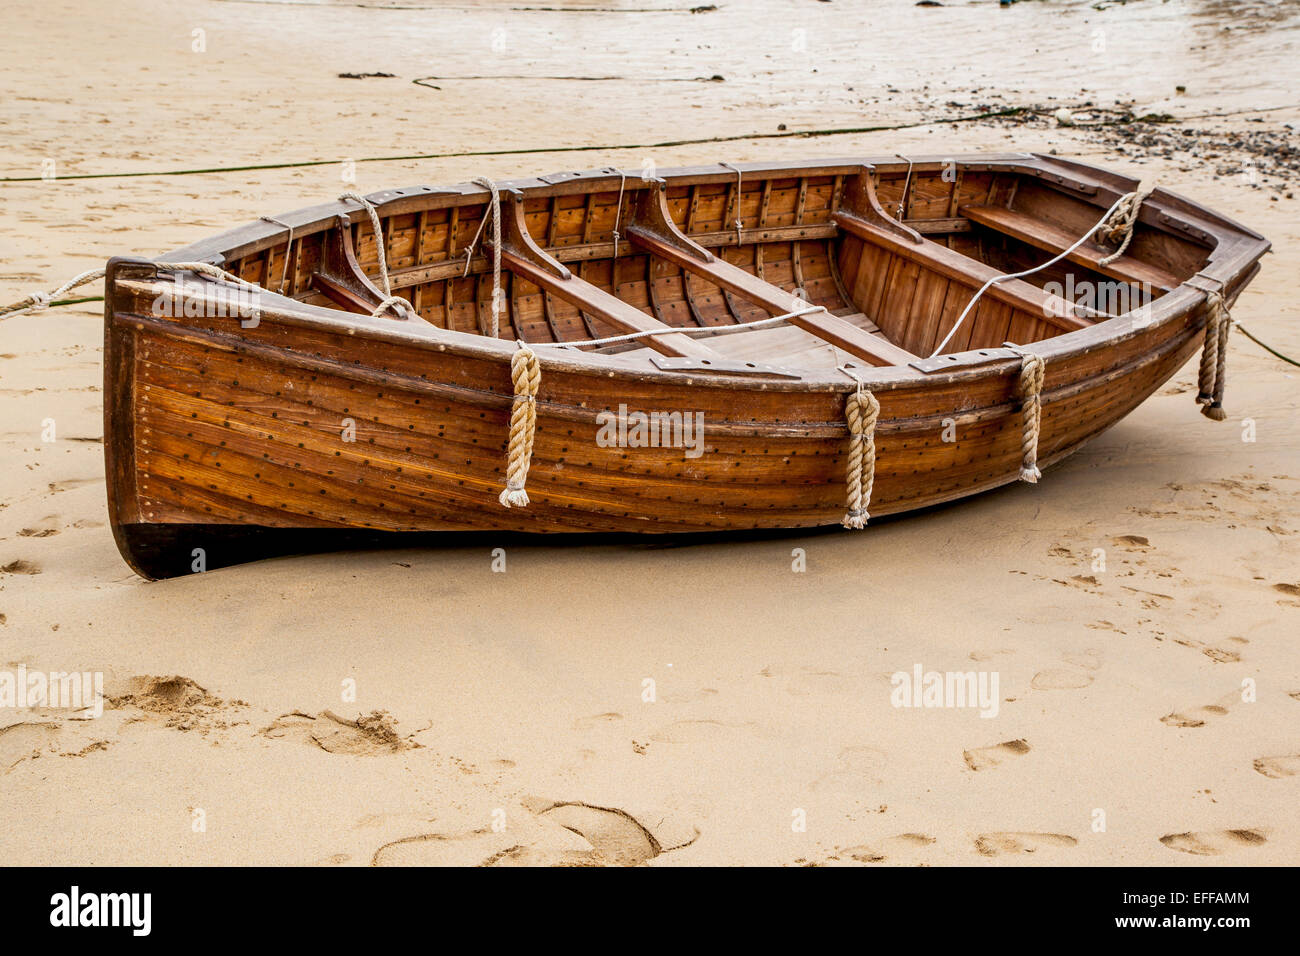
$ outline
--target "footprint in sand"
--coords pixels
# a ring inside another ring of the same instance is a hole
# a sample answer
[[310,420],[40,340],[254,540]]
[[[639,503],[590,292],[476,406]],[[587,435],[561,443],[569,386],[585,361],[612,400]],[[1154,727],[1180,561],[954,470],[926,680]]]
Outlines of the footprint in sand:
[[974,843],[976,851],[987,858],[1006,855],[1035,853],[1045,849],[1062,849],[1076,846],[1078,842],[1076,838],[1065,834],[1020,832],[998,832],[978,835]]
[[396,752],[422,746],[409,738],[398,734],[395,720],[385,711],[374,711],[355,720],[341,717],[327,710],[314,717],[297,710],[283,715],[258,733],[274,740],[293,739],[315,746],[329,753],[356,755],[376,755]]
[[1064,655],[1063,660],[1067,666],[1047,668],[1035,674],[1031,681],[1031,688],[1038,690],[1080,689],[1090,685],[1094,679],[1093,672],[1099,670],[1102,665],[1101,652],[1093,647],[1085,650]]
[[56,515],[49,515],[30,525],[19,530],[18,535],[25,537],[43,538],[57,535],[60,530],[60,518]]
[[68,758],[80,758],[109,749],[109,741],[97,738],[93,732],[101,729],[97,720],[80,717],[68,717],[61,720],[27,721],[0,728],[0,774],[6,774],[28,759],[36,759],[48,754]]
[[[1174,638],[1174,642],[1179,645],[1199,650],[1206,656],[1219,663],[1234,663],[1241,661],[1241,653],[1236,647],[1226,646],[1211,646],[1199,641]],[[1242,645],[1249,643],[1247,639],[1238,637],[1229,637],[1223,644]]]
[[1216,856],[1238,849],[1263,845],[1267,842],[1266,831],[1258,829],[1231,829],[1229,830],[1187,832],[1165,835],[1159,838],[1161,843],[1172,850],[1197,856]]
[[580,718],[574,721],[573,729],[578,730],[588,730],[596,727],[608,725],[624,719],[622,714],[611,712],[607,712],[601,714]]
[[1208,719],[1225,715],[1229,712],[1227,708],[1217,705],[1206,705],[1206,706],[1190,709],[1186,711],[1171,713],[1161,718],[1161,722],[1173,727],[1188,728],[1202,727]]
[[20,722],[0,729],[0,771],[7,773],[25,760],[39,756],[53,744],[58,731],[58,724],[31,722]]
[[1089,686],[1095,680],[1093,675],[1081,670],[1066,668],[1050,668],[1036,673],[1031,682],[1031,688],[1038,690],[1078,689]]
[[1300,775],[1300,753],[1280,756],[1258,758],[1253,763],[1254,769],[1264,776],[1276,779],[1292,776]]
[[172,729],[185,731],[196,730],[205,735],[212,730],[223,730],[247,722],[232,719],[233,711],[247,707],[247,703],[240,700],[225,700],[210,693],[191,679],[178,675],[162,676],[142,675],[109,682],[105,688],[105,705],[110,710],[127,709],[138,713],[137,720],[157,721]]
[[36,575],[41,573],[41,569],[39,565],[34,562],[24,559],[17,559],[0,567],[0,572],[11,574]]
[[862,844],[836,850],[836,857],[862,863],[881,863],[885,862],[902,863],[914,862],[922,850],[936,842],[934,837],[919,833],[904,833],[868,844]]
[[516,819],[508,831],[496,832],[487,828],[464,832],[420,834],[386,844],[373,854],[372,865],[466,865],[489,866],[541,865],[562,866],[630,866],[642,864],[661,854],[693,843],[700,833],[695,827],[668,846],[627,811],[577,802],[553,802],[530,800],[523,821]]
[[1207,721],[1226,715],[1230,712],[1230,708],[1240,700],[1240,696],[1235,693],[1226,696],[1214,704],[1191,708],[1170,713],[1159,719],[1168,726],[1183,728],[1194,728],[1204,726]]
[[1059,579],[1051,579],[1056,583],[1070,587],[1081,588],[1087,590],[1101,588],[1101,582],[1093,575],[1088,575],[1073,575],[1068,581]]
[[998,744],[990,747],[968,750],[963,752],[963,757],[968,767],[974,771],[981,771],[995,767],[1014,757],[1022,756],[1031,750],[1030,745],[1023,739],[1017,739]]
[[713,748],[722,747],[724,738],[729,740],[739,736],[748,738],[767,735],[755,721],[744,721],[730,722],[705,718],[699,719],[686,719],[675,721],[651,734],[649,741],[664,744],[708,744]]
[[104,482],[104,478],[90,478],[88,479],[69,479],[62,481],[48,483],[48,488],[51,493],[58,493],[70,490],[87,485]]
[[1150,550],[1151,546],[1149,540],[1144,536],[1133,534],[1124,534],[1112,537],[1112,546],[1128,551],[1139,551]]
[[603,808],[580,803],[561,803],[541,812],[540,816],[553,821],[582,838],[591,846],[594,854],[603,862],[614,865],[636,865],[659,855],[662,849],[657,839],[631,815],[617,808]]
[[[510,852],[523,849],[510,834],[493,832],[490,828],[451,833],[427,833],[403,838],[383,845],[372,855],[371,866],[453,866],[458,867],[491,865]],[[557,848],[557,863],[564,854],[579,852],[576,840],[573,846]]]
[[1300,597],[1300,585],[1282,582],[1284,583],[1276,583],[1272,585],[1274,590],[1288,597],[1288,600],[1279,600],[1275,602],[1280,606],[1300,607],[1300,600],[1295,600]]

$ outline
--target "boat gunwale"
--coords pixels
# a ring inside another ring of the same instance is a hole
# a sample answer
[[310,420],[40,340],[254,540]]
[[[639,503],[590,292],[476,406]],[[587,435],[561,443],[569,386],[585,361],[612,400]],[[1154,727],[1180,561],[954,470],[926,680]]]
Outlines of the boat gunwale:
[[[1199,277],[1217,284],[1230,299],[1239,291],[1271,244],[1257,233],[1177,193],[1158,186],[1143,204],[1140,220],[1157,229],[1179,235],[1170,212],[1180,214],[1184,240],[1197,241],[1188,232],[1199,230],[1212,244],[1202,269],[1144,308],[1030,344],[1050,365],[1122,343],[1138,335],[1171,323],[1183,324],[1207,298],[1207,290],[1193,283]],[[859,379],[870,388],[887,390],[918,384],[951,384],[1014,371],[1022,359],[1004,349],[984,348],[944,354],[954,363],[952,368],[922,372],[910,366],[875,366],[853,363],[854,372],[790,368],[799,378],[777,379],[702,370],[683,371],[630,366],[618,356],[549,346],[538,349],[544,367],[584,374],[599,373],[645,381],[688,383],[692,386],[775,391],[851,391]],[[1069,175],[1083,170],[1093,181],[1073,180],[1077,198],[1105,208],[1139,183],[1121,174],[1074,160],[1026,152],[963,155],[805,160],[792,163],[751,162],[731,164],[745,173],[758,173],[769,179],[782,175],[854,175],[868,169],[878,175],[899,173],[909,168],[933,171],[954,162],[964,169],[1041,175],[1045,184],[1068,190]],[[268,291],[261,296],[261,315],[274,321],[363,335],[392,343],[508,362],[516,347],[512,341],[447,329],[428,323],[378,318],[310,304]],[[204,260],[218,264],[261,252],[285,241],[288,226],[297,237],[333,228],[340,215],[359,223],[367,212],[353,202],[339,200],[275,216],[284,226],[259,219],[165,254],[158,261]],[[463,183],[441,189],[425,186],[378,191],[367,196],[383,217],[487,201],[491,193],[480,185]],[[521,191],[525,199],[617,189],[621,181],[619,170],[608,168],[500,181],[497,188]],[[709,165],[662,169],[658,178],[672,185],[735,181],[735,170]],[[120,256],[110,261],[110,277],[127,265],[139,280],[149,261]],[[654,187],[656,182],[624,175],[628,191]],[[187,283],[186,295],[194,295],[196,283]],[[164,292],[169,283],[159,282],[155,291]],[[204,279],[198,287],[218,286]]]

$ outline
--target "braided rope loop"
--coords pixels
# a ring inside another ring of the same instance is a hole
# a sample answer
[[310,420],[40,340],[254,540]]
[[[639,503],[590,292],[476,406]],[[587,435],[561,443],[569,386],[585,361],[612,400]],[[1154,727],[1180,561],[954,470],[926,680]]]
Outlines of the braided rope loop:
[[[394,295],[390,295],[381,301],[369,314],[373,317],[378,317],[387,310],[400,307],[406,310],[411,314],[415,314],[415,309],[412,303],[408,300],[402,297]],[[400,318],[407,318],[395,311],[395,314]]]
[[514,393],[511,415],[508,451],[507,486],[499,495],[499,502],[505,507],[527,507],[530,502],[525,486],[533,452],[536,426],[536,397],[540,383],[540,365],[535,353],[521,340],[511,360],[511,374]]
[[880,410],[879,402],[872,393],[859,385],[859,390],[846,400],[846,419],[850,436],[850,444],[846,475],[847,493],[847,511],[841,522],[846,529],[859,530],[865,527],[869,519],[868,510],[873,489],[876,452],[874,433]]

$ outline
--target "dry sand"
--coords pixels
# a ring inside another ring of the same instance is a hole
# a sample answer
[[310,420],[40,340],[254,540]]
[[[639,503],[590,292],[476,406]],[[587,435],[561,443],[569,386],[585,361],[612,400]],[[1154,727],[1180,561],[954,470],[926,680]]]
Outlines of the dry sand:
[[[106,525],[101,447],[101,320],[93,304],[18,318],[0,325],[0,668],[103,671],[109,699],[102,718],[79,721],[60,711],[0,711],[0,855],[8,863],[308,864],[441,863],[1295,864],[1300,861],[1300,516],[1296,372],[1235,335],[1229,362],[1226,423],[1197,415],[1190,366],[1128,419],[1032,486],[1022,485],[857,534],[814,534],[688,547],[510,547],[506,574],[491,573],[490,545],[290,558],[148,585],[121,563]],[[114,4],[8,0],[3,16],[0,98],[4,176],[121,172],[422,153],[651,142],[747,132],[890,124],[1008,105],[1132,105],[1181,118],[1150,141],[1032,121],[925,126],[892,132],[663,148],[357,164],[359,190],[606,165],[1010,149],[1059,150],[1146,177],[1232,215],[1269,236],[1276,250],[1235,310],[1246,327],[1292,354],[1299,354],[1300,203],[1274,174],[1299,122],[1296,7],[1211,2],[959,4],[733,3],[692,15],[693,0],[602,0],[566,14],[558,1],[442,6],[135,0]],[[156,254],[237,223],[338,195],[341,166],[238,173],[0,184],[0,301],[11,301],[121,253]],[[934,671],[996,670],[1002,699],[998,715],[891,707],[889,674],[919,664]],[[480,74],[626,76],[602,81],[409,80]],[[339,79],[337,73],[378,71],[395,78]],[[794,548],[806,551],[807,572],[791,571]]]

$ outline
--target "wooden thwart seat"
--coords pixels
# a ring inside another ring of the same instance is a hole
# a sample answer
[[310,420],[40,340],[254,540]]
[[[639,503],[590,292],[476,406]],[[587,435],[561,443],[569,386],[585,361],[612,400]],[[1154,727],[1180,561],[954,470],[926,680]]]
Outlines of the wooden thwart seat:
[[541,248],[527,231],[522,203],[513,193],[503,193],[501,197],[502,236],[501,264],[503,268],[554,296],[577,307],[583,312],[610,324],[621,333],[654,331],[663,333],[644,337],[640,341],[666,356],[694,358],[722,358],[709,347],[682,334],[663,322],[575,275]]
[[[844,212],[837,212],[831,217],[843,231],[925,267],[968,287],[973,292],[989,280],[1002,276],[1002,272],[985,263],[974,260],[953,249],[918,236],[921,242],[911,242],[876,224]],[[1085,315],[1084,310],[1021,279],[1006,279],[988,287],[984,298],[998,301],[1041,318],[1045,322],[1067,332],[1087,328],[1093,324],[1093,319]]]
[[[1053,254],[1059,253],[1079,240],[1079,236],[1061,227],[1026,214],[999,206],[968,205],[960,207],[959,212],[971,221]],[[1176,276],[1128,254],[1103,267],[1099,261],[1110,253],[1090,239],[1067,257],[1071,261],[1107,276],[1127,283],[1148,284],[1154,289],[1169,292],[1180,283]]]
[[[799,311],[800,299],[728,262],[721,260],[680,232],[668,214],[662,189],[643,190],[627,231],[628,239],[636,246],[693,274],[705,278],[723,290],[760,306],[776,316]],[[789,324],[801,329],[865,362],[878,366],[904,365],[919,360],[917,356],[822,309],[790,316]]]

